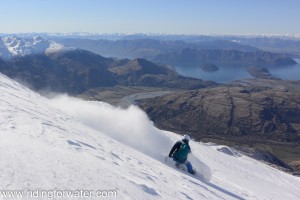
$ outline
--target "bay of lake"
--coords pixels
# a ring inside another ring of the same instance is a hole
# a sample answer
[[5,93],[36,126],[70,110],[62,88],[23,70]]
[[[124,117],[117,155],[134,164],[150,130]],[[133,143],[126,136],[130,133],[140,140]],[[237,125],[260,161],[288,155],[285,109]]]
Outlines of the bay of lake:
[[[176,67],[176,71],[180,74],[185,76],[197,78],[205,80],[210,80],[221,83],[228,82],[245,78],[253,78],[245,68],[240,68],[220,67],[218,71],[212,72],[207,72],[203,70],[200,68],[188,68]],[[298,64],[293,65],[291,66],[287,66],[277,67],[267,68],[271,74],[275,77],[285,80],[300,80],[300,61],[299,57],[294,59]]]

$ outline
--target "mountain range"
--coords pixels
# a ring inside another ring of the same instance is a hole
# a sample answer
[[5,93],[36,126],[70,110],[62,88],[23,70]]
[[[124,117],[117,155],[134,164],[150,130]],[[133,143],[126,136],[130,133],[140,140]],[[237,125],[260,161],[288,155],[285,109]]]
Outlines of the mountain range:
[[96,54],[84,50],[76,49],[78,50],[59,51],[49,52],[46,54],[35,54],[24,56],[18,56],[6,61],[0,59],[0,72],[27,84],[36,90],[48,90],[58,92],[66,92],[72,94],[76,94],[81,93],[89,89],[100,87],[110,87],[118,85],[129,86],[169,87],[172,88],[193,89],[216,85],[211,81],[203,81],[199,79],[184,77],[180,75],[172,69],[151,62],[143,59],[127,60],[118,60],[110,58],[106,58]]
[[183,51],[172,53],[159,55],[153,59],[154,62],[184,67],[194,67],[198,68],[206,65],[211,64],[222,67],[236,67],[243,68],[251,66],[266,67],[271,67],[292,65],[297,64],[293,59],[287,56],[280,54],[273,53],[261,51],[247,52],[236,50],[199,50],[188,48],[181,50]]
[[138,58],[153,59],[157,56],[161,54],[170,53],[181,51],[185,48],[189,48],[201,50],[206,49],[211,49],[232,50],[234,49],[244,51],[257,51],[258,49],[254,47],[243,45],[233,42],[224,40],[220,40],[192,42],[187,42],[180,40],[166,40],[146,39],[142,38],[130,39],[123,39],[114,41],[112,40],[96,40],[86,39],[58,38],[55,40],[67,47],[74,47],[87,50],[98,54],[110,57],[127,58]]
[[77,48],[93,52],[102,56],[131,59],[142,58],[155,62],[160,63],[183,67],[204,67],[210,65],[216,65],[216,67],[246,67],[253,66],[265,67],[284,66],[296,64],[294,60],[285,54],[266,52],[254,47],[237,42],[231,38],[233,40],[218,39],[209,38],[191,42],[180,40],[163,40],[143,38],[137,38],[135,37],[130,39],[125,37],[119,40],[106,40],[57,37],[52,36],[48,38],[38,36],[30,37],[5,36],[0,39],[0,57],[7,60],[13,57],[38,54],[45,54],[53,52],[73,50]]
[[130,39],[125,37],[119,40],[97,39],[92,39],[70,38],[49,36],[45,37],[37,36],[34,33],[34,36],[28,35],[21,36],[13,35],[0,37],[0,56],[5,59],[15,56],[22,56],[32,54],[44,53],[48,51],[54,51],[71,48],[72,49],[77,48],[93,52],[107,57],[130,58],[130,59],[139,58],[151,59],[160,54],[180,51],[185,48],[202,49],[237,49],[245,51],[255,51],[259,49],[250,46],[244,45],[229,41],[223,40],[219,40],[215,41],[213,40],[194,42],[188,42],[180,40],[162,40],[142,38]]

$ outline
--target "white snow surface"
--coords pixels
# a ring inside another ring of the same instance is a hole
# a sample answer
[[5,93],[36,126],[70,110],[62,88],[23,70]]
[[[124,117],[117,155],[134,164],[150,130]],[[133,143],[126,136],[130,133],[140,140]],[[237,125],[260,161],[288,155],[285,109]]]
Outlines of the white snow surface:
[[[196,177],[165,163],[164,159],[175,141],[180,139],[180,135],[155,128],[144,112],[134,106],[124,109],[118,108],[102,102],[88,102],[64,96],[53,99],[48,99],[41,96],[1,74],[0,76],[0,192],[4,190],[20,190],[24,191],[37,189],[50,190],[113,190],[117,191],[117,197],[112,199],[241,199],[299,199],[300,191],[300,179],[273,168],[248,157],[237,153],[228,147],[191,141],[192,155],[190,159],[200,175]],[[79,198],[57,198],[52,199],[81,199]],[[31,199],[25,196],[21,199]]]
[[0,56],[5,59],[7,59],[11,58],[15,56],[24,56],[32,54],[34,54],[51,53],[59,51],[65,51],[75,49],[73,48],[67,48],[65,47],[61,44],[57,42],[38,36],[23,38],[25,37],[10,36],[6,36],[1,38],[0,39]]

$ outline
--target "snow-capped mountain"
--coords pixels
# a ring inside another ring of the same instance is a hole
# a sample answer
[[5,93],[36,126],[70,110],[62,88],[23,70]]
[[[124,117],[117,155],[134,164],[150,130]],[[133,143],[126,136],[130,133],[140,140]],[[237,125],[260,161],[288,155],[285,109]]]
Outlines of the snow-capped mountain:
[[[30,199],[35,194],[36,199],[43,199],[41,195],[47,200],[51,194],[53,199],[81,199],[69,196],[65,193],[58,193],[59,191],[75,192],[79,190],[92,192],[90,197],[84,199],[92,199],[98,190],[116,191],[117,199],[280,199],[298,199],[300,192],[300,179],[259,162],[241,154],[225,146],[220,146],[195,142],[191,141],[192,156],[189,158],[198,172],[198,176],[194,176],[165,163],[164,159],[175,141],[181,138],[178,135],[155,128],[144,112],[134,106],[124,109],[118,108],[102,102],[88,102],[64,96],[48,99],[36,94],[20,84],[0,74],[0,199],[6,199],[3,195],[14,195],[16,190],[26,199]],[[59,194],[64,194],[64,196],[54,196]]]
[[0,57],[6,59],[10,58],[14,56],[23,56],[31,54],[47,53],[50,52],[65,50],[68,49],[63,46],[63,45],[56,42],[39,36],[31,37],[24,37],[10,36],[7,36],[0,38]]

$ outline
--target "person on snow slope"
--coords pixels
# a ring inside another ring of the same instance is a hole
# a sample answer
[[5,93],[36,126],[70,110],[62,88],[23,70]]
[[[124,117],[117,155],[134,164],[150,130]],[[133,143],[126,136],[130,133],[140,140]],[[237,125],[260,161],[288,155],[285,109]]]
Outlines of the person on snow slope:
[[195,174],[195,170],[194,170],[192,165],[187,159],[189,153],[191,153],[191,149],[189,145],[190,138],[189,135],[185,134],[182,140],[176,142],[172,148],[169,154],[169,157],[174,159],[173,160],[176,162],[176,167],[180,168],[180,165],[184,165],[187,167],[187,171],[192,174]]

